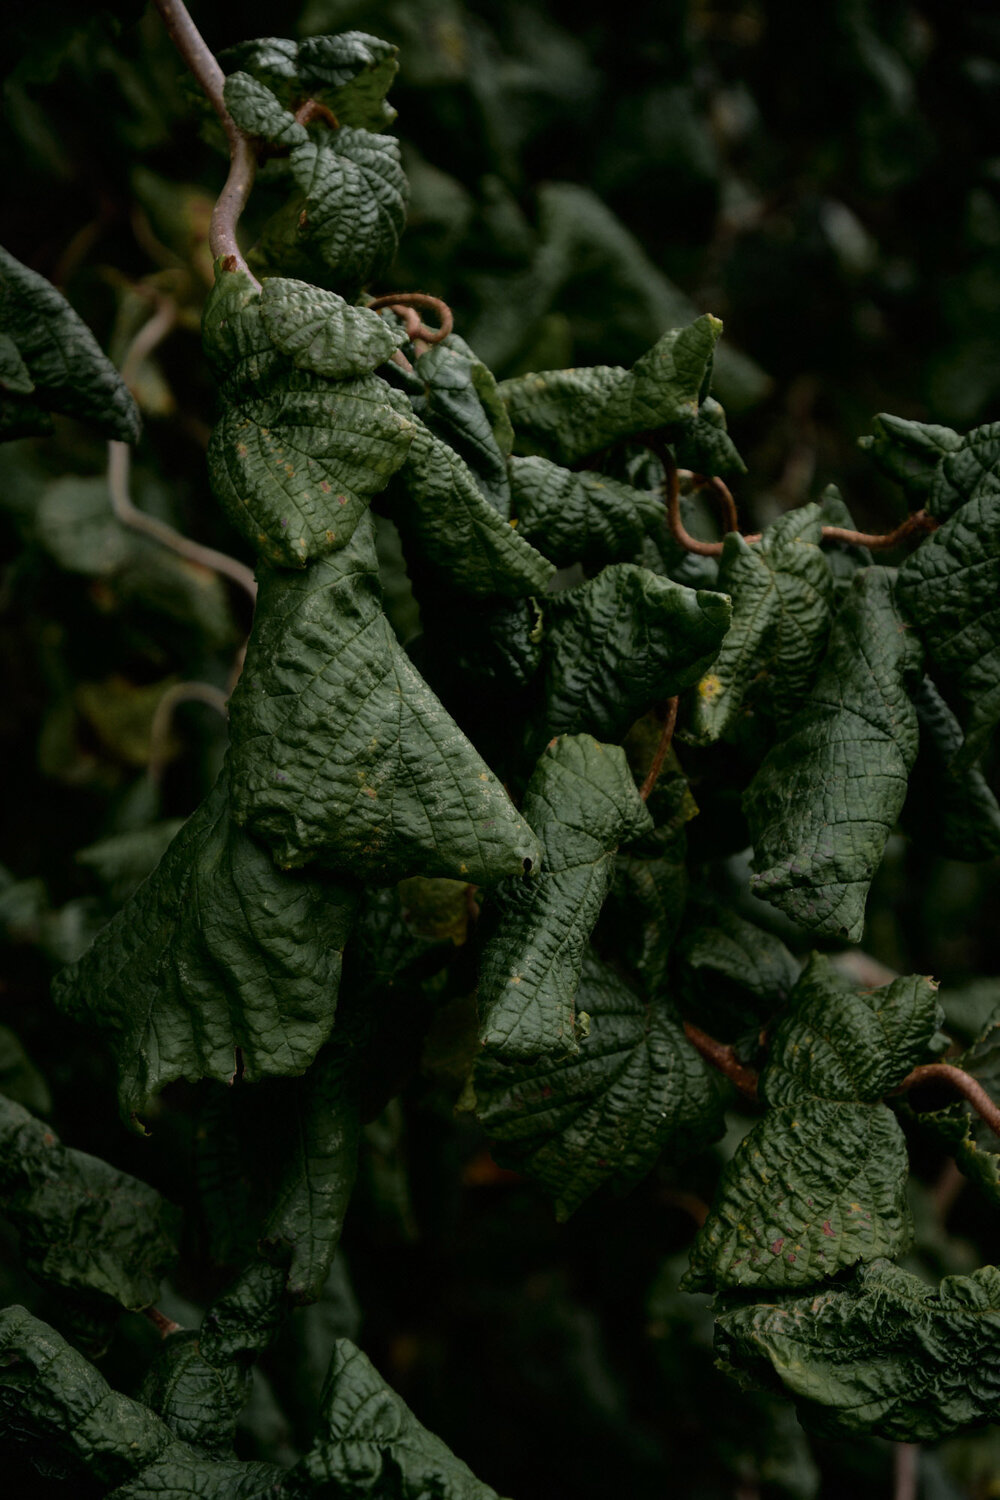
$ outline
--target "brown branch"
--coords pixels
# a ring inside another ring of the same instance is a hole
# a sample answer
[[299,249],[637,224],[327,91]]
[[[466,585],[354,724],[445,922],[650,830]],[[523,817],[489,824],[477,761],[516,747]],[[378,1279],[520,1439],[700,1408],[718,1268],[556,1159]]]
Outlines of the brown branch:
[[685,550],[700,555],[717,557],[722,554],[723,542],[703,542],[691,536],[684,526],[680,509],[679,475],[675,461],[666,444],[654,437],[646,438],[647,445],[663,465],[668,525],[672,536]]
[[893,1444],[893,1500],[917,1500],[918,1487],[920,1444],[900,1441]]
[[171,1335],[182,1330],[181,1325],[168,1318],[155,1307],[150,1306],[143,1309],[144,1314],[157,1329],[163,1339]]
[[895,547],[912,535],[918,533],[927,533],[937,529],[938,522],[922,509],[912,514],[891,532],[880,535],[860,532],[838,527],[826,526],[822,527],[822,539],[828,541],[839,541],[851,545],[877,550]]
[[228,701],[226,693],[209,683],[198,681],[184,681],[173,685],[164,692],[157,703],[150,729],[148,772],[151,781],[156,785],[160,782],[167,764],[170,734],[175,710],[182,702],[199,702],[213,708],[224,717],[228,718]]
[[204,41],[182,0],[155,0],[170,37],[214,108],[225,130],[230,149],[230,171],[212,212],[209,240],[213,258],[227,260],[227,269],[243,271],[259,287],[240,250],[236,235],[238,221],[249,197],[256,170],[256,157],[250,140],[238,127],[227,109],[224,98],[225,75],[216,58]]
[[317,99],[309,98],[302,102],[294,112],[294,117],[297,123],[307,126],[318,119],[322,120],[332,129],[339,129],[340,125],[336,116],[330,108]]
[[679,703],[679,696],[674,696],[666,701],[666,712],[659,740],[648,771],[640,789],[640,795],[643,801],[647,801],[663,768],[671,743],[676,723]]
[[727,532],[739,530],[738,513],[734,497],[728,486],[719,476],[707,476],[688,470],[678,470],[678,479],[688,481],[695,489],[711,489],[720,502],[720,508],[727,523],[724,528]]
[[758,1077],[756,1071],[738,1060],[732,1046],[720,1042],[703,1031],[692,1023],[684,1021],[684,1034],[702,1057],[731,1081],[747,1099],[757,1102]]
[[894,1092],[904,1091],[927,1082],[936,1081],[949,1084],[960,1093],[995,1134],[1000,1136],[1000,1108],[978,1081],[963,1069],[946,1062],[937,1062],[918,1066],[910,1072]]
[[[386,308],[394,312],[406,322],[408,336],[414,343],[418,340],[428,345],[440,343],[453,331],[454,319],[450,307],[441,299],[426,293],[414,292],[389,294],[377,298],[367,304],[370,310],[375,311]],[[408,309],[425,308],[432,310],[438,318],[439,328],[432,329],[418,319],[415,325],[408,313]]]
[[131,499],[129,485],[131,450],[127,444],[112,440],[108,445],[108,482],[113,511],[122,524],[167,548],[188,561],[226,577],[243,589],[255,603],[257,588],[253,572],[247,565],[223,553],[189,539],[167,524],[138,509]]

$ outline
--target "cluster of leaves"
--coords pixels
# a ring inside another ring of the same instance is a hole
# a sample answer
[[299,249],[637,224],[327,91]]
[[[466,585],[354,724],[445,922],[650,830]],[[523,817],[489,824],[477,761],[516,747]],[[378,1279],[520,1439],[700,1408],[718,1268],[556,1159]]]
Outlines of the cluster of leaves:
[[[517,374],[501,382],[457,334],[432,343],[393,307],[372,309],[365,288],[394,261],[407,189],[384,95],[396,67],[392,46],[357,33],[245,44],[225,55],[227,107],[258,147],[278,206],[245,269],[220,261],[203,315],[204,349],[220,392],[207,466],[219,507],[258,560],[256,609],[214,788],[184,825],[147,819],[89,852],[112,888],[81,936],[117,910],[52,987],[57,1006],[111,1055],[124,1122],[169,1129],[179,1083],[198,1089],[198,1178],[184,1234],[203,1238],[211,1288],[199,1331],[171,1331],[127,1397],[94,1367],[124,1311],[151,1307],[179,1255],[178,1213],[144,1182],[55,1140],[39,1080],[11,1036],[0,1192],[47,1317],[14,1307],[1,1314],[0,1413],[7,1439],[58,1481],[116,1494],[493,1496],[406,1407],[349,1337],[327,1338],[311,1432],[264,1458],[235,1457],[234,1437],[291,1327],[329,1300],[343,1220],[386,1104],[419,1069],[478,1117],[498,1164],[540,1185],[561,1218],[657,1173],[676,1186],[695,1173],[734,1098],[705,1055],[761,1066],[756,1103],[710,1197],[682,1289],[716,1294],[716,1352],[742,1382],[791,1395],[813,1430],[931,1440],[1000,1414],[994,1363],[1000,1292],[991,1266],[931,1283],[912,1263],[907,1142],[930,1137],[997,1206],[999,1142],[968,1106],[945,1103],[916,1115],[893,1092],[947,1045],[935,983],[914,975],[860,993],[822,953],[793,957],[760,907],[721,904],[712,863],[753,845],[752,893],[784,916],[795,951],[860,939],[870,887],[900,819],[925,846],[964,860],[1000,853],[1000,812],[981,764],[1000,716],[1000,645],[996,617],[1000,434],[876,418],[871,456],[939,526],[894,569],[823,533],[852,523],[837,491],[787,513],[754,540],[730,533],[716,558],[691,555],[671,534],[661,492],[673,466],[729,476],[744,471],[711,388],[720,323],[707,315],[664,334],[632,364]],[[13,434],[38,430],[48,411],[87,419],[111,439],[135,439],[138,418],[127,389],[60,294],[8,255],[3,258],[4,420]],[[126,532],[100,481],[72,482],[24,508],[25,533],[65,567],[73,529],[88,524],[93,548],[75,570],[115,589],[146,543]],[[995,1018],[985,1014],[956,1065],[995,1093]],[[17,900],[54,933],[66,919],[20,885]],[[687,528],[709,534],[695,494],[681,502]],[[202,644],[232,648],[229,619]],[[676,747],[660,761],[678,698]]]

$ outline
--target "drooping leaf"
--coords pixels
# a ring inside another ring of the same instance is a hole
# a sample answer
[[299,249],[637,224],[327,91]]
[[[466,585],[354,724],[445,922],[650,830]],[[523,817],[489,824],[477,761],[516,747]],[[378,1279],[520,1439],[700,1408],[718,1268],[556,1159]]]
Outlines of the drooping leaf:
[[960,726],[930,678],[925,677],[914,695],[920,734],[920,746],[900,821],[916,842],[957,860],[989,859],[1000,852],[1000,806],[979,766],[964,766],[962,760],[963,738]]
[[424,386],[424,396],[416,410],[436,436],[448,443],[468,466],[483,495],[506,521],[511,515],[511,494],[508,461],[514,439],[511,425],[494,376],[457,334],[431,347],[416,360],[415,374]]
[[15,1305],[0,1311],[0,1437],[8,1451],[22,1450],[46,1476],[55,1476],[75,1488],[86,1475],[112,1500],[149,1500],[196,1495],[202,1500],[261,1500],[276,1493],[283,1471],[266,1463],[216,1462],[176,1438],[167,1425],[143,1404],[112,1389],[93,1365],[68,1345],[55,1330]]
[[[839,601],[852,585],[855,575],[861,568],[871,566],[875,560],[869,548],[829,540],[824,547],[824,554],[834,583],[834,597]],[[824,488],[819,499],[822,525],[854,531],[858,529],[837,485],[830,484]]]
[[586,1031],[574,1056],[549,1055],[517,1062],[487,1050],[478,1061],[474,1077],[477,1114],[493,1142],[496,1159],[536,1179],[555,1199],[557,1218],[564,1220],[606,1180],[623,1191],[645,1176],[665,1147],[676,1155],[712,1140],[721,1128],[720,1098],[704,1062],[687,1040],[676,1018],[662,1002],[646,1002],[610,968],[585,949],[576,1000],[577,1014],[587,1016]]
[[396,46],[358,30],[338,34],[310,37],[297,44],[289,39],[265,38],[240,43],[222,52],[219,59],[227,72],[245,71],[272,90],[286,107],[293,107],[310,97],[327,106],[341,124],[378,131],[391,124],[397,114],[384,99],[398,68]]
[[987,745],[1000,719],[1000,478],[992,492],[980,487],[977,496],[958,506],[938,530],[925,539],[899,570],[898,595],[902,608],[919,633],[942,682],[953,688],[964,719],[965,745],[958,758],[958,767],[967,768]]
[[238,1068],[237,1052],[246,1078],[302,1073],[332,1030],[343,950],[358,902],[353,888],[322,878],[279,872],[268,852],[230,820],[228,778],[225,772],[208,798],[184,826],[151,876],[111,921],[76,966],[57,975],[53,991],[59,1007],[101,1029],[119,1065],[119,1101],[126,1120],[143,1109],[150,1097],[176,1078],[231,1080]]
[[322,1396],[323,1432],[315,1446],[290,1472],[282,1492],[292,1500],[305,1500],[309,1496],[337,1495],[342,1500],[362,1500],[391,1495],[406,1500],[499,1500],[495,1491],[478,1480],[439,1438],[426,1430],[396,1393],[387,1386],[366,1356],[351,1341],[341,1338],[335,1342]]
[[[204,316],[204,344],[222,384],[223,412],[209,443],[209,474],[214,493],[232,522],[263,557],[279,566],[296,567],[345,545],[370,501],[405,460],[414,426],[390,399],[389,387],[368,372],[337,380],[302,366],[307,359],[330,369],[338,360],[318,345],[313,322],[317,307],[294,290],[298,283],[266,281],[260,294],[245,273],[220,270]],[[340,348],[341,367],[372,371],[394,345],[391,333],[378,316],[337,301],[343,327],[351,330]],[[307,288],[322,306],[336,295]]]
[[683,951],[686,964],[703,978],[706,987],[722,979],[738,986],[756,998],[773,1006],[783,1003],[792,991],[799,977],[800,965],[780,939],[737,913],[729,906],[721,905],[707,914],[704,924],[695,928],[685,942]]
[[730,594],[733,602],[732,622],[715,663],[698,684],[693,703],[692,730],[701,739],[712,742],[725,734],[742,709],[760,708],[785,723],[810,686],[830,628],[833,581],[820,546],[822,522],[819,505],[812,504],[786,514],[764,532],[759,542],[749,543],[735,532],[725,538],[718,582],[719,591]]
[[859,940],[869,886],[903,802],[918,748],[917,720],[908,692],[920,669],[920,643],[902,620],[895,600],[893,574],[875,566],[859,572],[837,616],[815,684],[787,734],[765,757],[743,801],[755,849],[752,889],[812,931]]
[[638,489],[597,472],[571,471],[538,456],[509,460],[513,511],[517,518],[517,531],[560,567],[579,561],[592,572],[609,563],[632,557],[641,546],[645,533],[664,520],[663,500],[652,492]]
[[632,722],[654,704],[696,683],[716,656],[730,623],[730,604],[725,595],[705,590],[692,590],[630,563],[606,566],[594,579],[545,599],[544,669],[545,729],[549,734],[589,732],[604,740],[619,740]]
[[788,1012],[775,1029],[759,1090],[769,1109],[743,1140],[724,1171],[707,1220],[694,1245],[686,1285],[697,1290],[756,1286],[777,1288],[815,1283],[860,1261],[902,1253],[910,1239],[910,1223],[904,1192],[908,1168],[905,1142],[896,1118],[880,1098],[924,1056],[941,1020],[934,982],[912,975],[878,989],[856,995],[822,957],[814,953],[793,991]]
[[620,367],[598,366],[525,375],[502,382],[499,388],[514,427],[517,452],[538,455],[569,466],[622,440],[673,427],[683,428],[694,421],[722,326],[720,321],[707,313],[685,328],[669,330],[629,371]]
[[513,597],[543,592],[555,570],[552,564],[526,541],[483,494],[467,464],[451,446],[436,436],[414,415],[414,438],[398,480],[391,510],[409,555],[432,570],[437,588],[445,586],[471,595]]
[[904,1442],[934,1441],[966,1426],[997,1419],[1000,1414],[1000,1381],[993,1352],[1000,1337],[1000,1271],[989,1265],[967,1276],[947,1276],[937,1287],[886,1261],[860,1267],[853,1282],[801,1296],[777,1298],[765,1304],[746,1303],[726,1308],[718,1317],[716,1350],[732,1370],[784,1390],[795,1399],[809,1424],[835,1435],[866,1433]]
[[938,425],[921,423],[881,413],[872,418],[873,433],[859,439],[859,446],[868,451],[880,470],[899,483],[912,502],[924,505],[932,495],[931,512],[936,515],[947,513],[937,508],[943,496],[939,495],[938,471],[943,460],[962,446],[963,440],[955,430]]
[[51,1128],[12,1100],[0,1094],[0,1205],[19,1235],[22,1260],[28,1270],[42,1282],[70,1292],[107,1298],[132,1311],[149,1306],[158,1297],[161,1281],[176,1260],[179,1214],[152,1188],[95,1157],[61,1145]]
[[260,311],[264,326],[274,346],[298,368],[337,380],[369,373],[388,358],[404,338],[376,313],[347,303],[335,293],[290,278],[268,277],[263,284],[260,296]]
[[135,443],[142,425],[138,407],[116,369],[104,355],[88,327],[61,294],[49,282],[0,247],[0,336],[5,337],[5,373],[0,376],[0,432],[12,437],[51,430],[47,413],[53,412],[90,422],[107,438]]
[[622,751],[582,735],[558,738],[542,753],[525,794],[521,810],[537,833],[543,853],[542,873],[537,878],[502,881],[495,895],[495,931],[483,950],[479,978],[480,1034],[486,1048],[508,1060],[577,1051],[577,993],[585,948],[613,878],[615,848],[653,825],[636,789]]
[[244,672],[231,704],[233,803],[237,817],[270,842],[283,866],[317,859],[330,869],[386,884],[412,874],[446,876],[486,884],[538,862],[537,842],[500,785],[410,663],[382,614],[372,521],[363,517],[349,545],[301,573],[264,572]]
[[968,501],[996,494],[1000,489],[1000,423],[993,422],[974,429],[952,443],[951,436],[943,441],[947,450],[935,470],[927,499],[927,511],[940,520],[946,520]]

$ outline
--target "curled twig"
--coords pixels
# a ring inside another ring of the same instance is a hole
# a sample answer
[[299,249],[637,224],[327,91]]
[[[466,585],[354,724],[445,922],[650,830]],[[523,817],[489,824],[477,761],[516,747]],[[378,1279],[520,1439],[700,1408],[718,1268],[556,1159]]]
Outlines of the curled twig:
[[640,795],[643,801],[647,801],[663,768],[671,743],[676,723],[679,703],[679,696],[674,696],[666,701],[664,719],[658,743],[645,778],[640,789]]
[[331,129],[340,129],[339,121],[331,109],[320,101],[313,98],[309,98],[302,102],[293,113],[297,124],[308,125],[319,119],[323,120]]
[[252,188],[256,169],[256,158],[250,139],[239,129],[225,105],[224,94],[225,74],[199,32],[182,0],[154,0],[168,32],[181,55],[215,110],[225,130],[230,150],[230,171],[213,210],[208,238],[214,259],[226,259],[228,269],[241,270],[259,287],[240,250],[236,236],[237,225]]
[[[426,293],[412,292],[389,294],[375,299],[368,304],[369,310],[376,311],[387,308],[397,314],[406,324],[407,334],[411,341],[432,345],[443,341],[453,331],[454,319],[450,307],[441,299]],[[433,311],[438,320],[439,328],[429,328],[418,316],[414,322],[411,309],[425,308]]]
[[718,476],[707,476],[688,470],[678,469],[678,480],[690,483],[694,489],[710,489],[718,500],[726,523],[724,531],[739,531],[738,513],[733,495],[727,484]]
[[685,1035],[702,1057],[732,1082],[745,1097],[753,1102],[757,1102],[758,1075],[755,1070],[739,1061],[732,1046],[720,1042],[703,1031],[692,1023],[685,1021],[684,1026]]
[[198,543],[184,536],[172,527],[138,509],[131,498],[129,484],[131,452],[127,444],[112,440],[108,445],[108,484],[114,513],[122,524],[164,546],[190,562],[225,576],[239,585],[255,603],[257,588],[253,572],[248,566],[224,553]]
[[680,509],[679,475],[676,463],[666,444],[654,436],[645,440],[650,449],[660,461],[664,469],[668,525],[672,536],[686,550],[699,555],[717,557],[722,554],[723,542],[704,542],[691,536],[684,526]]
[[160,782],[167,764],[170,733],[175,710],[182,702],[200,702],[214,709],[226,718],[228,714],[228,701],[226,693],[209,683],[198,681],[185,681],[173,685],[164,692],[157,703],[150,729],[148,775],[154,785]]
[[144,1309],[144,1314],[164,1339],[173,1334],[182,1330],[181,1325],[170,1319],[155,1307],[149,1306]]
[[979,1116],[996,1135],[1000,1136],[1000,1108],[978,1081],[963,1069],[946,1062],[936,1062],[915,1067],[904,1079],[895,1092],[902,1092],[927,1082],[942,1082],[950,1085],[965,1098]]

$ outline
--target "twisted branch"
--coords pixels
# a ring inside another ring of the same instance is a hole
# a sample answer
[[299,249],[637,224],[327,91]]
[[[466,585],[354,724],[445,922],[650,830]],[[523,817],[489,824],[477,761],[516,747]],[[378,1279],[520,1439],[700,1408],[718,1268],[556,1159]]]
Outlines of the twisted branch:
[[663,768],[671,743],[676,723],[680,697],[674,696],[666,701],[664,721],[659,740],[648,771],[640,789],[640,795],[643,801],[647,801]]
[[[453,331],[454,319],[450,307],[441,299],[429,294],[418,292],[389,294],[377,298],[367,304],[371,312],[386,308],[397,314],[406,324],[408,338],[413,342],[420,341],[428,345],[440,343]],[[412,310],[425,307],[434,312],[440,325],[436,329],[428,327]]]
[[915,1067],[904,1079],[896,1092],[904,1091],[924,1083],[938,1081],[950,1085],[965,1098],[979,1116],[996,1135],[1000,1136],[1000,1108],[978,1081],[963,1069],[946,1062],[936,1062]]
[[757,1102],[758,1075],[756,1071],[739,1061],[732,1046],[718,1041],[690,1022],[684,1021],[684,1034],[702,1057],[732,1082],[745,1097],[753,1102]]
[[210,224],[209,243],[214,259],[225,259],[229,270],[242,270],[259,290],[259,283],[252,274],[240,250],[236,236],[237,223],[249,197],[256,171],[256,158],[250,140],[238,127],[227,109],[224,98],[225,74],[195,25],[183,0],[154,0],[169,35],[218,115],[227,137],[230,153],[230,172],[214,207]]

